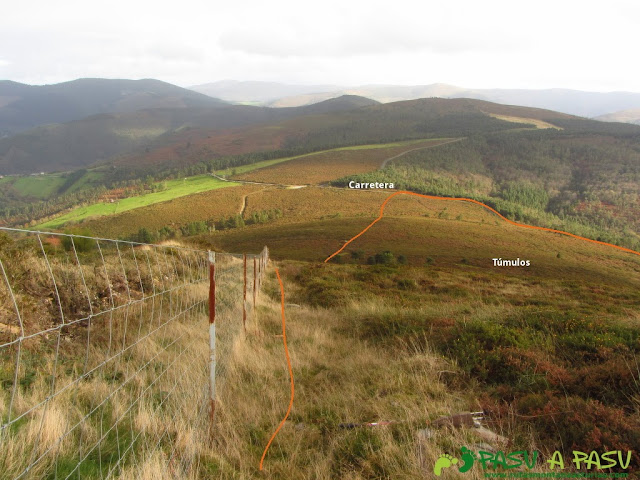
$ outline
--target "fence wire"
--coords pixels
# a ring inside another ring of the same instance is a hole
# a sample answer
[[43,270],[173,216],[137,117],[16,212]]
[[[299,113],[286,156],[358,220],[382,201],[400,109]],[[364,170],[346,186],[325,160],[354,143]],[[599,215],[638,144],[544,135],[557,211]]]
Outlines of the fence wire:
[[[207,324],[216,316],[236,323],[239,329],[253,313],[254,300],[267,257],[266,249],[260,256],[217,255],[214,290],[210,288],[211,263],[208,252],[171,245],[152,245],[72,235],[2,229],[0,235],[0,478],[153,478],[157,471],[163,479],[192,477],[199,450],[206,444],[207,416],[216,375],[209,375],[210,356]],[[214,315],[209,314],[210,292],[214,292]]]

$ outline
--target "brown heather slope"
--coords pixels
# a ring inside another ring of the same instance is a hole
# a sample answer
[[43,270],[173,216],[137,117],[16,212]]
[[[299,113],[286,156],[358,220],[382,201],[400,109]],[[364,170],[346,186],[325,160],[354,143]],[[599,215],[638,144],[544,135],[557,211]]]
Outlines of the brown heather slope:
[[[369,217],[377,214],[384,199],[394,191],[388,190],[368,190],[342,189],[331,187],[307,187],[299,189],[293,189],[273,188],[252,196],[249,201],[245,215],[248,219],[252,213],[271,208],[280,208],[283,213],[283,218],[278,220],[279,223],[298,223],[335,217]],[[433,216],[446,207],[449,215],[459,215],[467,210],[460,210],[464,206],[457,203],[449,205],[440,205],[421,198],[403,196],[395,199],[388,206],[386,210],[390,215],[407,216]],[[477,221],[491,218],[488,213],[478,211]]]
[[[243,206],[245,195],[248,195],[244,219],[251,218],[251,214],[273,209],[280,209],[284,216],[277,220],[277,225],[298,223],[338,216],[344,217],[363,216],[368,217],[377,213],[381,204],[392,191],[360,191],[348,189],[309,187],[298,189],[288,189],[275,187],[265,188],[259,185],[244,185],[177,198],[170,201],[139,208],[111,216],[83,222],[82,226],[101,236],[113,236],[128,235],[136,232],[142,227],[157,231],[165,225],[180,226],[196,221],[218,220],[237,214]],[[431,204],[422,199],[401,197],[388,206],[387,212],[393,215],[405,215],[412,216],[435,215],[446,206]],[[447,215],[456,216],[464,212],[460,204],[447,205]],[[477,222],[482,218],[490,219],[484,212],[477,212]]]
[[[318,332],[308,346],[337,360],[325,369],[309,363],[307,354],[302,356],[301,371],[319,405],[327,406],[334,394],[352,408],[323,408],[321,414],[330,423],[343,420],[345,411],[358,418],[394,419],[419,418],[410,413],[411,395],[422,390],[417,383],[424,373],[403,374],[397,368],[406,362],[406,347],[416,352],[440,353],[457,365],[452,369],[437,369],[437,382],[444,381],[450,390],[488,414],[490,427],[508,438],[510,450],[539,449],[545,459],[554,451],[618,449],[638,451],[637,364],[640,293],[640,257],[564,236],[508,225],[475,206],[459,202],[420,199],[430,216],[387,216],[349,246],[339,265],[322,263],[323,259],[368,224],[376,216],[344,217],[294,223],[286,221],[220,232],[201,238],[214,248],[253,251],[264,243],[270,246],[271,256],[287,266],[285,281],[289,289],[288,301],[305,306],[305,310],[292,309],[305,323],[290,329],[289,339],[318,323],[330,331],[335,327],[336,337],[328,343]],[[364,442],[371,447],[345,471],[332,469],[333,478],[399,478],[399,471],[409,478],[422,478],[410,470],[398,469],[393,456],[386,455],[385,431],[372,430]],[[319,414],[292,417],[288,434],[280,440],[286,445],[285,462],[298,456],[289,453],[290,444],[308,445],[307,423]],[[530,259],[529,268],[493,267],[492,257]],[[390,265],[367,265],[367,257],[389,250],[396,260]],[[409,465],[413,463],[411,442],[392,434]],[[336,345],[353,341],[353,352],[346,357],[322,345]],[[460,438],[446,436],[447,445],[435,442],[442,451],[457,452]],[[402,412],[372,410],[370,405],[383,405],[391,396]],[[360,345],[365,345],[376,358],[370,368],[360,361]],[[397,201],[393,210],[416,211],[421,205]],[[351,379],[349,389],[337,388],[344,374]],[[421,403],[428,411],[434,395],[428,392]],[[370,384],[381,379],[387,386],[381,391]],[[324,457],[341,466],[345,457]],[[286,384],[283,378],[282,411],[286,402]],[[399,255],[406,255],[409,266],[398,261]],[[359,194],[376,200],[380,194]],[[284,465],[278,456],[272,467]],[[400,384],[407,388],[398,398]],[[296,431],[292,424],[305,423]]]
[[131,210],[115,215],[102,217],[94,220],[89,219],[81,223],[82,227],[87,228],[96,235],[108,238],[116,238],[136,233],[140,228],[144,227],[152,231],[160,230],[164,226],[181,226],[193,222],[203,220],[217,220],[238,214],[242,207],[245,195],[261,189],[263,187],[245,185],[218,190],[214,190],[177,198],[169,201]]
[[318,184],[328,182],[349,175],[369,172],[378,169],[385,160],[411,150],[427,147],[433,147],[451,141],[451,139],[432,139],[403,145],[378,148],[346,149],[315,154],[259,169],[233,177],[234,180],[244,180],[271,183],[294,184]]
[[[349,246],[343,257],[345,262],[351,261],[351,252],[360,251],[364,259],[387,250],[396,255],[405,255],[411,265],[423,265],[429,262],[444,268],[460,268],[468,272],[499,271],[506,275],[526,278],[551,277],[578,283],[590,281],[595,285],[603,283],[640,286],[640,260],[630,254],[551,233],[521,230],[516,227],[489,222],[481,223],[475,221],[433,218],[395,217],[390,215]],[[215,233],[206,237],[206,243],[214,249],[241,251],[253,251],[260,245],[269,245],[273,258],[303,260],[321,262],[340,247],[346,240],[361,231],[374,217],[336,218],[295,224],[255,226]],[[492,258],[531,260],[531,267],[525,268],[493,267]]]
[[[246,185],[193,195],[99,219],[86,221],[82,225],[100,236],[115,237],[136,233],[141,226],[153,231],[167,225],[178,227],[196,221],[220,220],[237,214],[247,198],[244,216],[247,220],[255,213],[275,209],[282,210],[282,217],[269,223],[216,232],[206,237],[206,242],[215,248],[227,251],[256,251],[268,244],[275,258],[322,261],[370,223],[379,214],[380,206],[391,191],[361,191],[345,189],[312,187],[288,189]],[[423,264],[426,258],[432,258],[444,265],[459,266],[464,258],[468,267],[489,267],[493,257],[531,259],[536,268],[507,270],[519,275],[553,274],[559,277],[579,279],[582,274],[589,276],[604,271],[613,278],[621,278],[618,269],[630,272],[630,281],[636,281],[640,271],[640,262],[632,255],[556,234],[526,229],[508,225],[491,213],[478,206],[462,202],[424,199],[411,196],[394,197],[385,210],[385,218],[346,249],[346,254],[354,250],[364,250],[368,256],[386,250],[406,255],[413,264]]]
[[[241,322],[221,322],[221,385],[217,404],[214,446],[201,457],[200,476],[212,478],[315,478],[320,479],[431,478],[435,461],[442,452],[458,456],[462,444],[475,450],[486,448],[473,428],[436,429],[431,422],[441,416],[484,409],[488,416],[486,426],[509,439],[509,446],[493,446],[504,450],[538,450],[542,452],[536,472],[548,471],[545,461],[561,443],[552,427],[542,442],[531,428],[531,419],[512,411],[504,417],[481,392],[486,386],[470,380],[464,369],[441,353],[442,342],[458,320],[491,323],[497,318],[514,318],[528,307],[546,307],[545,300],[561,307],[579,305],[585,298],[594,296],[588,308],[616,310],[616,303],[629,303],[604,296],[586,286],[575,288],[560,279],[532,280],[488,272],[471,272],[434,266],[426,268],[310,264],[306,262],[278,261],[285,288],[286,308],[287,339],[295,382],[295,397],[291,413],[265,457],[263,473],[257,470],[263,449],[285,412],[290,398],[289,379],[282,345],[279,291],[272,274],[265,284],[265,293],[258,298],[258,321],[248,321],[246,335],[236,334],[230,343],[227,331],[241,331]],[[378,427],[340,428],[341,423],[390,421],[398,423]],[[478,466],[464,475],[451,470],[448,478],[482,479],[483,471]],[[538,417],[552,421],[573,417],[553,414]],[[600,286],[599,292],[615,293],[611,286]],[[638,420],[626,417],[632,428]],[[541,360],[540,371],[550,366]]]
[[282,148],[288,132],[284,128],[277,125],[266,125],[214,130],[202,128],[191,128],[172,133],[167,145],[163,145],[144,153],[140,152],[122,156],[111,161],[115,165],[139,168],[153,166],[181,166],[193,164],[218,156],[237,155],[260,151],[270,151]]

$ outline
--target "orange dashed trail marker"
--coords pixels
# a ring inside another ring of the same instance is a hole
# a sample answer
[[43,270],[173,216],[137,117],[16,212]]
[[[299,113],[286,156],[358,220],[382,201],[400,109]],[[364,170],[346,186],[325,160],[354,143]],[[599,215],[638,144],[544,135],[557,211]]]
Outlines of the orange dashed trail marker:
[[291,411],[293,405],[295,388],[294,385],[294,380],[290,357],[287,344],[285,312],[285,300],[284,287],[278,269],[275,268],[276,275],[280,286],[281,296],[282,333],[284,349],[288,368],[290,377],[290,390],[291,388],[289,405],[286,414],[271,437],[262,455],[259,466],[259,470],[263,471],[263,464],[267,453],[271,445],[277,434],[285,423]]
[[399,195],[411,195],[423,198],[436,200],[459,201],[467,202],[476,204],[490,211],[509,224],[519,227],[551,232],[564,235],[585,241],[610,247],[629,253],[640,256],[640,252],[630,249],[609,243],[591,239],[563,231],[549,228],[522,224],[511,220],[505,217],[494,209],[483,203],[473,199],[461,197],[446,197],[426,195],[408,191],[398,191],[388,196],[382,204],[380,210],[380,215],[359,233],[346,242],[342,247],[324,260],[325,263],[329,262],[331,259],[343,251],[347,246],[366,232],[374,225],[383,218],[385,207],[392,198]]

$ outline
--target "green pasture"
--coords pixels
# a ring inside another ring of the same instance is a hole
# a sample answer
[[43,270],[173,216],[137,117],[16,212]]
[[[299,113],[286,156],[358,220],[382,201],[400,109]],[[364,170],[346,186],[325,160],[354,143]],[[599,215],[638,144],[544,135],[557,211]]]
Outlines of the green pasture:
[[6,183],[11,184],[20,195],[27,197],[33,197],[39,199],[44,199],[54,195],[64,182],[66,180],[61,173],[54,174],[27,176],[7,177],[0,179],[0,183]]
[[77,222],[90,217],[95,217],[115,214],[184,196],[211,190],[239,185],[235,183],[222,181],[208,175],[200,175],[182,179],[165,181],[166,188],[161,191],[123,199],[112,203],[103,202],[76,208],[65,214],[36,226],[40,228],[59,228],[70,222]]

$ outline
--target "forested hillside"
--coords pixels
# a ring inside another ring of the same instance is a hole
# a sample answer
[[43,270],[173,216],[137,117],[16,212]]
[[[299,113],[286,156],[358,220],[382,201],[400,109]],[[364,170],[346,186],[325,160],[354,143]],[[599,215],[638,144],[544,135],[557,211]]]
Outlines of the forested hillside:
[[44,124],[63,123],[102,113],[129,112],[154,108],[179,108],[212,106],[226,103],[220,100],[158,80],[148,79],[140,80],[84,78],[76,80],[52,85],[28,85],[10,81],[0,81],[0,137],[7,136]]
[[428,150],[413,152],[391,164],[384,170],[363,175],[345,177],[333,184],[344,187],[352,178],[363,181],[393,181],[397,188],[435,195],[472,197],[493,206],[512,219],[530,224],[567,229],[597,239],[621,244],[637,249],[640,245],[640,238],[637,233],[640,229],[640,143],[638,135],[603,135],[571,134],[550,129],[544,130],[511,132],[471,137],[463,141]]
[[[242,106],[224,106],[206,109],[165,110],[157,126],[144,117],[152,112],[95,117],[95,129],[76,131],[67,124],[55,135],[68,140],[59,151],[47,147],[49,140],[24,134],[24,148],[41,149],[40,156],[56,155],[69,160],[68,149],[82,150],[86,138],[93,147],[104,144],[105,151],[118,147],[117,138],[138,146],[138,152],[113,156],[90,168],[39,177],[13,177],[0,179],[0,213],[6,222],[16,225],[48,217],[80,203],[91,203],[115,188],[119,198],[161,189],[159,182],[337,147],[439,137],[466,138],[463,142],[412,154],[390,165],[389,169],[357,178],[395,182],[396,187],[432,194],[473,196],[499,208],[505,214],[526,222],[565,228],[595,238],[632,246],[637,244],[638,178],[640,128],[632,125],[598,122],[540,109],[500,105],[471,99],[425,99],[380,105],[358,97],[345,97],[309,107],[283,110]],[[144,136],[145,128],[158,130],[155,140]],[[199,127],[178,127],[194,121]],[[95,142],[92,132],[104,141]],[[17,148],[10,154],[18,157]],[[84,120],[77,125],[88,126]]]
[[[96,200],[96,192],[106,189],[151,189],[154,182],[250,164],[260,161],[338,147],[401,140],[467,135],[476,132],[492,132],[529,126],[489,117],[484,111],[506,112],[514,115],[541,116],[551,119],[569,117],[551,112],[500,106],[478,101],[429,99],[383,105],[359,97],[347,96],[308,107],[278,109],[243,106],[222,106],[204,109],[160,109],[124,114],[106,114],[71,123],[38,128],[0,141],[0,166],[40,171],[44,160],[51,168],[74,165],[84,174],[69,173],[59,174],[65,180],[42,178],[47,188],[21,188],[22,183],[34,183],[7,179],[0,180],[0,215],[15,224],[50,215],[80,202]],[[104,159],[95,166],[86,168],[98,158]]]

